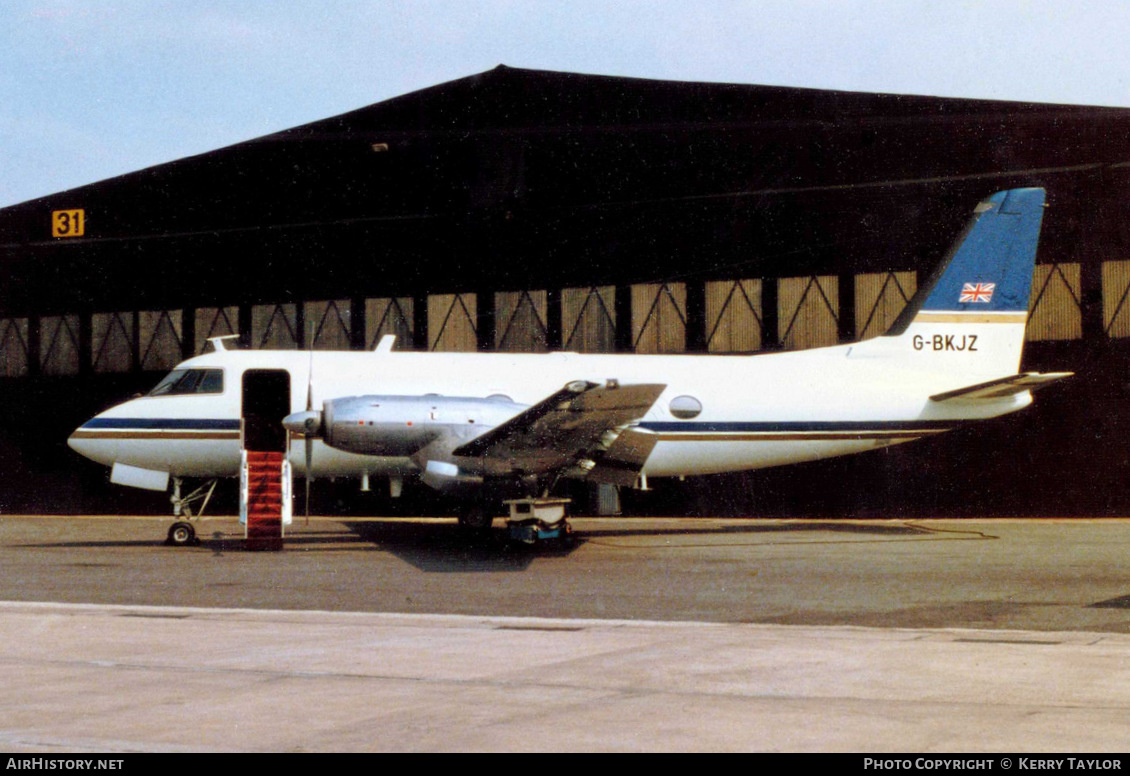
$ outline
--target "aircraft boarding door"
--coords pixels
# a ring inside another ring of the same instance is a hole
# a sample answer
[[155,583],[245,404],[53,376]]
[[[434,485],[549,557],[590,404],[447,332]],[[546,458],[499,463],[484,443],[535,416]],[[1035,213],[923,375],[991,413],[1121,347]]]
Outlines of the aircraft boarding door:
[[283,525],[290,523],[291,505],[291,471],[287,460],[288,434],[281,421],[291,412],[290,400],[291,386],[290,374],[284,369],[246,370],[242,380],[241,426],[241,459],[240,518],[245,526],[246,549],[277,550],[282,548]]
[[290,374],[285,370],[271,369],[247,370],[243,375],[241,415],[242,449],[250,451],[287,453],[287,432],[282,425],[282,419],[291,413],[290,396]]

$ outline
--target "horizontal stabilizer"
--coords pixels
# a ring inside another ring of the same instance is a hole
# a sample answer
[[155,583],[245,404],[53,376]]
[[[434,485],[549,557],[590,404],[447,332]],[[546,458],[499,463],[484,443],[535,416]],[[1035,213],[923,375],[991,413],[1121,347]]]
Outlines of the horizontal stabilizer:
[[1073,372],[1057,372],[1053,373],[1024,373],[977,384],[930,396],[931,401],[940,402],[954,400],[989,400],[1003,398],[1027,391],[1033,391],[1056,381],[1072,376]]

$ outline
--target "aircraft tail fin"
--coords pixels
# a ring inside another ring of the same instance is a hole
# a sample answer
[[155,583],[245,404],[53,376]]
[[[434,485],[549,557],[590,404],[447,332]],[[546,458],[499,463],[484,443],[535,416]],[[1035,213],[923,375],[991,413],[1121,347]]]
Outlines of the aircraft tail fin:
[[1046,194],[1042,188],[1024,188],[998,192],[977,205],[973,218],[937,270],[920,288],[886,336],[899,337],[916,353],[936,356],[929,367],[992,376],[1016,373],[1020,364],[1035,260]]

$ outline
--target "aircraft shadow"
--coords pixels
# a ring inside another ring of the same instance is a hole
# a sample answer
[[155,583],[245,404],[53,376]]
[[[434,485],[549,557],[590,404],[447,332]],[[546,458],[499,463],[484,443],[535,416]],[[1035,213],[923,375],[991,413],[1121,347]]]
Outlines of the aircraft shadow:
[[[387,552],[426,572],[522,571],[538,557],[560,557],[570,554],[579,542],[575,540],[543,542],[533,546],[510,541],[505,528],[498,526],[482,535],[469,535],[456,524],[431,523],[355,521],[343,520],[338,524],[348,530],[294,530],[284,538],[284,551],[324,553],[341,552]],[[9,547],[28,549],[149,549],[168,548],[162,535],[140,538],[18,543]],[[198,533],[198,542],[187,550],[206,550],[215,555],[245,552],[242,531],[202,531]],[[83,562],[77,566],[116,565],[115,563]]]
[[[34,549],[102,549],[157,548],[169,546],[167,542],[155,534],[154,537],[113,540],[94,540],[24,543],[8,545],[13,548]],[[212,550],[216,552],[244,552],[243,539],[242,534],[217,532],[210,533],[202,532],[198,534],[197,541],[192,547]],[[335,534],[320,534],[288,535],[285,539],[285,545],[292,545],[310,548],[320,545],[340,544],[354,540],[351,535]]]
[[490,531],[480,535],[468,535],[465,530],[454,524],[425,524],[406,522],[354,522],[346,520],[341,523],[355,534],[358,539],[373,544],[374,548],[390,553],[419,569],[428,573],[522,571],[539,557],[567,557],[583,540],[572,538],[566,541],[546,541],[533,546],[511,541],[505,529],[497,526]]
[[67,541],[11,544],[6,546],[15,549],[62,549],[66,548],[87,549],[135,548],[144,547],[160,547],[165,545],[164,540],[159,538],[147,539],[80,541]]
[[1091,604],[1086,608],[1111,609],[1130,609],[1130,595],[1126,595]]
[[[626,518],[622,528],[580,528],[567,541],[545,541],[532,546],[511,541],[505,528],[498,524],[489,533],[470,535],[454,523],[395,521],[342,520],[338,523],[345,531],[295,530],[284,539],[284,549],[296,552],[386,552],[423,571],[430,573],[524,571],[537,559],[566,557],[586,542],[609,538],[629,538],[735,536],[832,533],[893,539],[937,537],[942,538],[963,538],[964,531],[941,534],[934,530],[907,524],[885,525],[830,521],[766,524],[657,527],[645,518],[637,520]],[[162,537],[31,543],[12,545],[32,549],[117,549],[166,547]],[[244,552],[243,537],[239,532],[201,531],[196,549],[210,551],[215,555]],[[1107,601],[1093,606],[1117,607],[1130,605]]]
[[621,528],[588,532],[582,531],[577,532],[583,537],[593,538],[604,537],[737,535],[831,532],[858,535],[885,536],[896,538],[937,534],[934,530],[908,524],[890,525],[849,523],[834,521],[807,521],[767,525],[761,524],[666,528]]

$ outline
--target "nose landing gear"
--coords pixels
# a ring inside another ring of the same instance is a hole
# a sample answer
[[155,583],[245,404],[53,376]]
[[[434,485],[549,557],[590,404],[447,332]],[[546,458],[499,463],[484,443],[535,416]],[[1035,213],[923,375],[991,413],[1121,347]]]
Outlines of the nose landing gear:
[[[183,516],[187,520],[178,520],[168,530],[166,544],[179,547],[199,545],[195,529],[190,521],[202,515],[215,489],[218,480],[214,479],[206,481],[186,496],[181,495],[183,480],[178,477],[173,477],[173,490],[170,500],[173,506],[173,515],[178,518]],[[198,502],[199,506],[194,513],[194,507]]]

